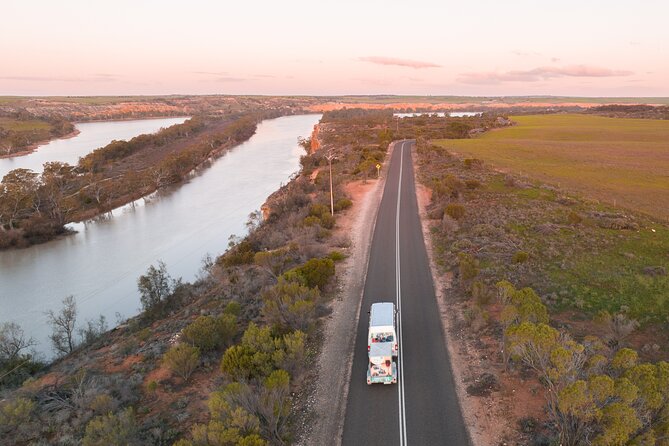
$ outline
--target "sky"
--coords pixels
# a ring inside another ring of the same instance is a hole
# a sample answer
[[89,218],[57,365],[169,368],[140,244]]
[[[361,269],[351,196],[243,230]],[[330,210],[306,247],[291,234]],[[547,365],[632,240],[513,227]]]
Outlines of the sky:
[[521,95],[593,96],[669,96],[669,0],[570,0],[554,1],[498,0],[456,1],[341,0],[333,2],[294,0],[273,1],[179,0],[2,0],[0,36],[0,95],[129,95],[210,94],[317,95],[372,94],[504,96]]

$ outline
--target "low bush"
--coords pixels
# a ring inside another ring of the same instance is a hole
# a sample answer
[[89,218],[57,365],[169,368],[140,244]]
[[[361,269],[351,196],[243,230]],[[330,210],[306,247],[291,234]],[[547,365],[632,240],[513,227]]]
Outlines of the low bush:
[[343,198],[338,200],[337,201],[334,205],[334,209],[336,213],[337,212],[347,209],[351,207],[353,203],[350,199],[347,198]]
[[527,252],[521,251],[519,251],[513,254],[512,262],[517,264],[527,262],[529,259],[529,255]]
[[452,218],[456,220],[459,220],[463,218],[465,214],[465,209],[463,205],[455,203],[449,203],[445,209],[445,213]]
[[331,277],[335,275],[335,268],[333,259],[327,258],[314,258],[309,260],[302,265],[288,271],[281,276],[286,280],[297,282],[309,288],[317,287],[322,291],[329,281]]
[[200,316],[192,323],[183,329],[183,333],[184,339],[204,352],[220,349],[228,345],[234,337],[237,331],[237,316],[230,314],[224,314],[218,317],[206,316]]
[[166,367],[186,381],[187,381],[198,366],[200,361],[200,350],[196,347],[191,346],[183,343],[172,347],[171,349],[167,351],[163,357],[163,362]]

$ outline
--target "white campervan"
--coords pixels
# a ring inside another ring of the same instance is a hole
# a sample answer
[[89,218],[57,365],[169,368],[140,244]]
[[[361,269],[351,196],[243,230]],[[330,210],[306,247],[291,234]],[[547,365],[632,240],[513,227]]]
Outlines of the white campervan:
[[398,355],[398,341],[396,331],[396,313],[394,304],[386,302],[372,304],[370,311],[370,317],[368,337],[368,357],[367,384],[379,383],[390,384],[397,382],[397,372],[396,359]]

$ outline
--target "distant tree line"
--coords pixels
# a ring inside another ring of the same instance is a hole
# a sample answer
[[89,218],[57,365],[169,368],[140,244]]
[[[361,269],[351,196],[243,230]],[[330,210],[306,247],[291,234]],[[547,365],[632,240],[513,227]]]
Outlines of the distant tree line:
[[[51,117],[45,118],[35,116],[24,110],[20,110],[15,112],[0,112],[0,154],[5,155],[10,155],[14,153],[19,152],[32,145],[37,143],[64,136],[74,131],[74,125],[63,118],[57,117]],[[32,120],[35,125],[31,125]],[[9,125],[13,123],[17,125]]]

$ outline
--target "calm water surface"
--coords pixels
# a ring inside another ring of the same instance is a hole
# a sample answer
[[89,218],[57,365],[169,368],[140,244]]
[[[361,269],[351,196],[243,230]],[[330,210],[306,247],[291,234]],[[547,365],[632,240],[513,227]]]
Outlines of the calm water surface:
[[128,140],[140,134],[153,133],[160,129],[184,122],[188,118],[180,117],[176,118],[168,118],[103,122],[79,123],[75,125],[80,134],[72,138],[55,140],[41,146],[30,154],[9,158],[0,159],[0,179],[11,170],[18,168],[25,168],[42,173],[44,163],[52,161],[60,161],[75,165],[80,157],[89,153],[97,148],[105,146],[113,140]]
[[[50,346],[47,339],[50,332],[44,313],[47,309],[59,309],[62,298],[72,294],[76,299],[79,310],[79,326],[101,314],[113,325],[117,311],[126,317],[136,314],[140,307],[137,278],[159,260],[164,261],[170,274],[190,282],[195,278],[207,253],[215,256],[225,251],[230,235],[244,235],[249,214],[260,208],[266,197],[288,181],[291,175],[299,170],[299,158],[303,151],[297,144],[298,136],[308,137],[321,115],[300,115],[264,121],[250,140],[229,152],[181,187],[161,192],[146,200],[139,200],[136,207],[127,206],[113,212],[113,217],[74,225],[78,234],[23,250],[0,252],[0,322],[12,320],[20,324],[25,331],[40,342],[38,350],[49,356]],[[77,144],[75,137],[66,141]]]

